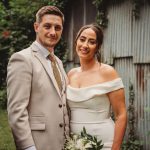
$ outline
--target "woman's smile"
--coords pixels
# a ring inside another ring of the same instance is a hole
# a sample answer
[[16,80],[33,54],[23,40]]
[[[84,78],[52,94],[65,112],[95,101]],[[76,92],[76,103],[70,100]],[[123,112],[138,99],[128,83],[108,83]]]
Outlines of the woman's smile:
[[87,48],[81,48],[80,50],[82,54],[87,54],[91,51]]

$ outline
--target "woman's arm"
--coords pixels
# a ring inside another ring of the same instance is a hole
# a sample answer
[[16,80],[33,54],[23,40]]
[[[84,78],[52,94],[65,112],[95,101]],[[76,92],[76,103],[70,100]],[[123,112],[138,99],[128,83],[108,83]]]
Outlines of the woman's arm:
[[120,150],[122,142],[124,137],[127,121],[127,115],[125,103],[125,98],[124,89],[120,89],[109,93],[108,95],[110,100],[110,102],[112,106],[115,117],[115,125],[114,138],[112,148],[112,150]]
[[[127,115],[125,101],[125,96],[124,89],[122,88],[117,90],[116,90],[109,93],[108,94],[109,99],[115,116],[115,125],[114,138],[112,148],[112,150],[120,150],[121,145],[124,137],[127,121]],[[110,81],[115,79],[118,78],[119,78],[119,76],[116,70],[111,66],[105,64],[104,66],[105,66],[103,71],[103,75],[105,79],[106,80]]]

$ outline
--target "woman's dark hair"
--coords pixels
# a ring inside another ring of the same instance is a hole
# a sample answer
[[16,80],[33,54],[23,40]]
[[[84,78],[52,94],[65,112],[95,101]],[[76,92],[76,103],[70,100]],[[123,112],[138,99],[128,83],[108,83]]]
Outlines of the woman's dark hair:
[[78,32],[76,37],[75,40],[75,46],[76,46],[78,38],[79,38],[82,32],[86,29],[90,28],[96,33],[97,47],[96,56],[98,61],[101,62],[101,57],[100,48],[103,42],[103,37],[104,37],[102,29],[100,28],[101,27],[94,23],[92,24],[86,25],[82,27],[81,28]]

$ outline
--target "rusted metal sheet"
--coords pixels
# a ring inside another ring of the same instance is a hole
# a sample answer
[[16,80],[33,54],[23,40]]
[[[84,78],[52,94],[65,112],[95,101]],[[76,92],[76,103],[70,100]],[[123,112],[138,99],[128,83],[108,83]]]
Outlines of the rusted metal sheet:
[[[148,150],[150,149],[150,145],[149,140],[150,142],[150,136],[148,136],[148,130],[150,133],[150,64],[134,64],[133,62],[133,58],[131,57],[127,57],[125,58],[115,58],[114,61],[114,66],[119,73],[122,79],[125,86],[126,100],[127,108],[129,105],[129,87],[130,83],[132,83],[134,88],[135,98],[134,104],[135,108],[135,112],[136,122],[135,126],[136,130],[136,133],[140,140],[144,142],[144,150]],[[149,111],[147,110],[148,108],[149,110]]]

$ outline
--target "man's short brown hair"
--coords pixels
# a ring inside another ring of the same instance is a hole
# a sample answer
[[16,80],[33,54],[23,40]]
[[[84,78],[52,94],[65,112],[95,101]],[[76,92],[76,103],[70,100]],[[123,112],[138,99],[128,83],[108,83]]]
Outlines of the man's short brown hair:
[[60,16],[62,20],[62,25],[64,22],[64,15],[57,7],[53,6],[45,6],[41,8],[41,10],[40,8],[36,14],[36,22],[40,23],[42,21],[42,17],[45,15],[50,14],[58,16]]

